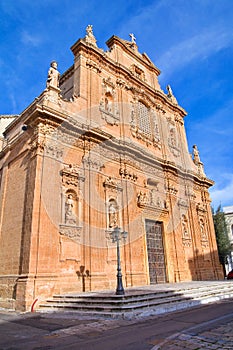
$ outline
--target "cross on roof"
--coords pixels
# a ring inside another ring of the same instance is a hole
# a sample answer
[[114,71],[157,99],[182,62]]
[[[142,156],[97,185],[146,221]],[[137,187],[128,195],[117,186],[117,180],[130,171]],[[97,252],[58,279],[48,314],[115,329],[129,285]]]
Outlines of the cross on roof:
[[132,32],[131,34],[128,35],[131,37],[131,42],[136,44],[136,38]]

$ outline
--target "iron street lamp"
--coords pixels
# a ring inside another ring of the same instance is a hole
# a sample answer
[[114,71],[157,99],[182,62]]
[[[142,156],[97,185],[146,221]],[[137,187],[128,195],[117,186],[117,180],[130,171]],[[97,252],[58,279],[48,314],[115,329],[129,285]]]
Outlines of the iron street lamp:
[[123,286],[122,279],[121,267],[120,252],[120,242],[123,238],[124,242],[126,238],[128,233],[124,231],[122,233],[119,227],[117,225],[110,234],[110,236],[112,240],[113,243],[117,243],[117,282],[116,295],[124,295],[125,293]]

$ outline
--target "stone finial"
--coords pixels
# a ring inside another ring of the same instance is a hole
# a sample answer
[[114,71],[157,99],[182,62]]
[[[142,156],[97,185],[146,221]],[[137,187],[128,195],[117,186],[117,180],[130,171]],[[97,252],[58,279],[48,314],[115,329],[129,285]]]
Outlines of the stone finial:
[[58,88],[59,86],[59,77],[60,75],[57,69],[57,65],[58,66],[56,61],[52,61],[50,65],[49,72],[48,70],[48,75],[46,84],[47,88],[49,87],[53,87]]
[[166,90],[167,88],[168,94],[167,92],[167,96],[171,101],[172,102],[175,104],[178,104],[176,99],[174,95],[173,96],[173,92],[170,85],[167,85]]
[[92,25],[88,25],[86,28],[86,35],[84,39],[86,43],[87,43],[96,47],[97,47],[96,40],[96,39],[93,33],[93,27]]

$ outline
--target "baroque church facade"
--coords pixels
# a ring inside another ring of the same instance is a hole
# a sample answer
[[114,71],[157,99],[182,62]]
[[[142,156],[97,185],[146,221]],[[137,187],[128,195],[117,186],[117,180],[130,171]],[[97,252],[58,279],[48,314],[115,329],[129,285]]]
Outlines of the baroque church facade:
[[133,34],[129,42],[113,35],[107,42],[108,50],[104,51],[98,47],[91,26],[87,26],[85,37],[77,41],[71,48],[74,55],[74,63],[63,75],[59,74],[56,62],[51,62],[45,90],[18,116],[6,127],[0,159],[0,306],[14,308],[18,310],[28,310],[35,301],[40,302],[55,294],[73,292],[114,289],[116,284],[117,249],[113,235],[117,230],[121,233],[119,237],[123,283],[125,287],[196,280],[215,280],[223,278],[217,251],[208,190],[214,182],[206,177],[197,147],[193,146],[193,154],[189,153],[184,124],[185,110],[179,106],[169,85],[166,93],[161,89],[158,79],[160,72],[145,53],[140,54]]

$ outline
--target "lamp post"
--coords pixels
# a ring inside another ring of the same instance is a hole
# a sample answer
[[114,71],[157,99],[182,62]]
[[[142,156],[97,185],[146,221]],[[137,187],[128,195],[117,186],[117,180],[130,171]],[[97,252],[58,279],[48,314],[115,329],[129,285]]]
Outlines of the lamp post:
[[127,232],[123,231],[122,233],[120,229],[117,225],[110,234],[111,238],[113,243],[117,243],[117,282],[116,295],[123,295],[125,294],[122,281],[121,265],[120,254],[120,240],[125,240],[127,236]]

